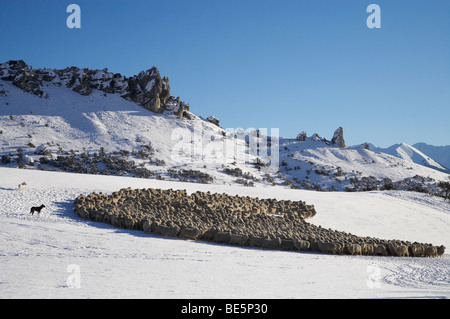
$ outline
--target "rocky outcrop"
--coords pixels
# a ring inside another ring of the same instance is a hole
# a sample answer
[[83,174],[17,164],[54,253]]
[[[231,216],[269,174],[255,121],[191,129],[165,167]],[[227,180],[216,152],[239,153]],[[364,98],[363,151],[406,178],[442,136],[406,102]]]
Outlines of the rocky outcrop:
[[93,193],[86,196],[80,195],[74,201],[74,211],[81,218],[108,223],[116,227],[144,231],[167,237],[176,237],[193,240],[200,240],[232,245],[282,250],[309,251],[331,254],[366,255],[412,257],[438,257],[444,253],[445,247],[428,244],[398,240],[386,240],[370,237],[361,237],[344,232],[327,229],[306,222],[306,219],[316,215],[315,207],[300,201],[289,201],[270,199],[262,199],[206,192],[196,192],[190,195],[184,190],[134,189],[128,188],[106,195]]
[[139,75],[128,78],[128,89],[126,93],[121,96],[124,98],[130,100],[139,104],[145,108],[155,113],[161,113],[165,110],[170,98],[170,87],[168,78],[166,77],[161,78],[158,68],[154,67],[148,70],[140,72]]
[[10,61],[0,64],[0,79],[7,81],[12,81],[14,85],[23,90],[27,92],[31,93],[40,97],[47,97],[46,93],[42,89],[42,80],[40,76],[40,73],[27,66],[23,60],[18,60],[16,61]]
[[308,134],[305,131],[301,132],[301,133],[297,135],[296,140],[301,141],[306,141],[307,135]]
[[28,68],[27,64],[22,60],[11,60],[1,64],[0,65],[0,79],[3,80],[8,81],[12,81],[16,78],[15,77],[18,72]]
[[339,128],[335,130],[331,143],[336,145],[342,148],[345,148],[346,146],[344,138],[343,129],[344,128],[340,127]]
[[23,90],[27,92],[31,93],[40,97],[46,97],[46,95],[42,89],[42,87],[41,89],[42,83],[36,73],[31,70],[20,70],[16,75],[16,76],[13,81],[13,84]]
[[155,113],[161,113],[167,110],[172,110],[178,117],[188,116],[189,106],[183,102],[171,96],[171,91],[168,76],[161,77],[159,70],[155,67],[128,78],[118,73],[110,73],[106,68],[102,70],[81,69],[77,67],[70,67],[60,70],[42,69],[34,70],[23,61],[19,60],[17,61],[10,61],[0,64],[0,79],[8,81],[12,81],[14,85],[27,92],[43,97],[49,96],[43,90],[43,82],[50,82],[58,86],[65,86],[82,95],[89,96],[94,90],[98,90],[108,93],[118,93],[123,98],[136,103],[149,110]]
[[219,121],[216,117],[212,116],[209,116],[207,119],[207,121],[218,126],[219,126]]
[[361,143],[361,147],[366,150],[370,150],[370,147],[369,143],[366,142],[362,144]]
[[179,98],[178,96],[175,104],[179,107],[178,108],[175,112],[175,116],[176,115],[181,118],[182,117],[184,117],[190,119],[189,112],[189,104],[185,104],[184,102],[179,100]]

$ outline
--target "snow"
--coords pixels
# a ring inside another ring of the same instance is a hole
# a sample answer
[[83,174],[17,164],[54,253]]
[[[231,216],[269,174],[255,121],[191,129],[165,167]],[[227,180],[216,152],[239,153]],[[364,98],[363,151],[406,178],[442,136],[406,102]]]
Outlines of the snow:
[[431,157],[434,160],[441,164],[448,169],[450,168],[450,145],[442,146],[427,145],[429,144],[423,143],[416,143],[412,146]]
[[435,168],[439,170],[446,171],[447,169],[431,158],[416,148],[412,146],[405,143],[401,143],[399,144],[395,144],[390,147],[385,149],[376,147],[372,145],[371,150],[378,152],[382,152],[388,154],[404,159],[406,161]]
[[[394,191],[350,193],[334,192],[319,192],[260,186],[251,188],[225,185],[209,185],[112,176],[85,175],[24,169],[0,168],[0,298],[323,298],[450,298],[450,256],[448,252],[440,258],[420,258],[353,256],[336,256],[312,253],[286,252],[245,248],[159,237],[139,231],[116,229],[109,225],[80,219],[72,212],[72,201],[77,195],[95,192],[110,193],[124,187],[141,188],[166,188],[220,192],[269,198],[302,200],[315,205],[318,214],[310,221],[319,225],[360,235],[421,241],[450,247],[450,205],[439,198],[418,193]],[[41,214],[32,216],[28,213],[31,206],[37,206],[43,203],[47,206]],[[74,286],[74,269],[79,271],[79,283]],[[17,185],[25,181],[28,185],[22,190],[18,190]]]
[[349,178],[355,177],[359,178],[372,176],[380,180],[388,178],[395,182],[416,176],[420,176],[432,178],[436,180],[447,180],[449,175],[440,171],[419,164],[414,162],[410,159],[406,160],[390,154],[368,150],[360,146],[355,146],[343,148],[332,145],[327,142],[312,136],[303,141],[299,141],[292,139],[280,139],[280,162],[285,162],[285,166],[279,169],[289,178],[302,181],[308,179],[309,183],[319,185],[322,189],[329,190],[333,187],[339,190],[344,190],[348,183]]
[[150,92],[152,89],[155,83],[155,81],[153,78],[152,80],[148,82],[145,88],[146,93],[147,92]]

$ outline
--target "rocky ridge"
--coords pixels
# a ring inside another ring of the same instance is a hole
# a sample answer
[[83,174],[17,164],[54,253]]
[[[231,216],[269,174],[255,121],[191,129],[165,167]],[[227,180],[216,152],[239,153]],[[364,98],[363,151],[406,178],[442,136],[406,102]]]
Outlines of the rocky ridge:
[[155,66],[149,69],[131,77],[126,77],[118,73],[110,73],[107,68],[100,70],[92,70],[87,68],[69,67],[61,70],[47,69],[34,69],[26,64],[23,60],[11,60],[4,63],[0,64],[0,80],[11,81],[17,87],[25,91],[43,98],[48,98],[49,96],[45,89],[44,82],[50,82],[58,86],[64,86],[84,96],[89,96],[94,89],[102,91],[106,93],[119,93],[122,98],[134,102],[155,113],[161,113],[166,110],[172,111],[180,117],[184,116],[188,117],[189,105],[170,95],[170,88],[168,76],[161,77],[159,71]]

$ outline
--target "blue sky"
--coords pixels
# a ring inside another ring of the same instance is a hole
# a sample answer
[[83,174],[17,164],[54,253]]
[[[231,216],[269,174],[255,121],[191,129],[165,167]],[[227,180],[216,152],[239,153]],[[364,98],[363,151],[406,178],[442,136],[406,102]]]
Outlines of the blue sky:
[[[107,68],[111,71],[130,76],[155,66],[170,79],[171,93],[190,104],[191,111],[204,117],[213,115],[220,119],[221,126],[227,128],[279,128],[281,136],[294,137],[304,129],[310,137],[314,132],[331,140],[335,128],[343,126],[347,145],[369,142],[384,147],[401,142],[411,144],[422,142],[437,145],[450,145],[450,0],[396,0],[382,1],[348,0],[344,1],[322,0],[155,0],[25,1],[0,0],[0,62],[19,58],[36,68],[64,68],[71,65],[96,69]],[[66,8],[71,2],[81,6],[81,29],[68,29]],[[381,7],[381,29],[368,29],[366,7],[373,2]]]

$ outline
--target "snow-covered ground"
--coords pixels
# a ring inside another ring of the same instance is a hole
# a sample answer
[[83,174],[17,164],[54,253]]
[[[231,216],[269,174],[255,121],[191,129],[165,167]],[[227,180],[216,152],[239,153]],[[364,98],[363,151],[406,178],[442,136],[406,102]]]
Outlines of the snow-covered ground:
[[[432,243],[450,247],[450,204],[439,198],[417,193],[396,191],[351,193],[333,192],[319,192],[260,186],[251,188],[238,186],[197,184],[111,176],[87,175],[6,168],[0,168],[0,298],[450,298],[450,256],[448,251],[440,258],[413,258],[358,256],[338,256],[310,253],[288,252],[233,247],[216,244],[158,237],[139,231],[116,229],[109,225],[83,220],[73,214],[72,200],[80,194],[95,192],[110,193],[124,187],[187,189],[189,193],[197,190],[282,199],[303,200],[316,206],[317,214],[310,222],[326,227],[350,232],[354,234]],[[30,206],[47,205],[39,216],[29,214]],[[17,185],[25,181],[28,185],[22,190],[17,190]]]

